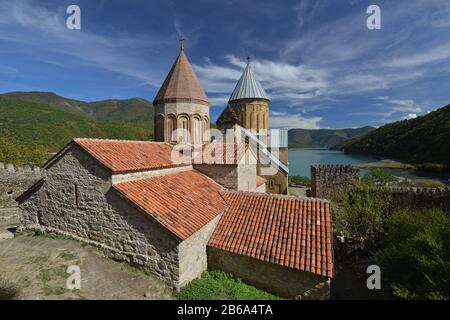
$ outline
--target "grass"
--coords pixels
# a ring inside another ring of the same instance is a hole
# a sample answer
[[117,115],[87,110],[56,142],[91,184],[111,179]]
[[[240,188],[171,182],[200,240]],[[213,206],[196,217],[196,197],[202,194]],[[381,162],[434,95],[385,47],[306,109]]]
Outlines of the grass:
[[177,299],[184,300],[277,300],[282,298],[256,288],[243,282],[242,280],[231,275],[228,275],[221,271],[207,271],[202,274],[201,278],[194,280],[181,289],[179,293],[174,294]]

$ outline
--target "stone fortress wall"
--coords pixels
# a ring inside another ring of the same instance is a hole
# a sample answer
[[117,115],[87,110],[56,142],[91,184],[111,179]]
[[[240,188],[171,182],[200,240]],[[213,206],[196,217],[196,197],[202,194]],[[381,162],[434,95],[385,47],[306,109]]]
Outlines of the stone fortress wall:
[[39,167],[23,166],[16,166],[12,164],[5,164],[0,162],[0,228],[16,227],[20,223],[18,211],[18,205],[15,199],[45,175],[45,171]]
[[[331,200],[335,200],[342,193],[356,187],[359,181],[359,169],[349,165],[313,165],[311,168],[311,193],[313,197],[323,198]],[[450,188],[425,188],[407,187],[403,188],[395,187],[389,187],[389,193],[392,198],[392,203],[393,209],[403,208],[420,209],[425,209],[433,207],[437,207],[441,208],[445,211],[450,212]],[[374,189],[374,192],[383,192],[382,190]]]
[[331,200],[334,200],[337,195],[350,189],[356,187],[359,180],[359,169],[349,165],[311,165],[311,193],[312,197],[323,198]]

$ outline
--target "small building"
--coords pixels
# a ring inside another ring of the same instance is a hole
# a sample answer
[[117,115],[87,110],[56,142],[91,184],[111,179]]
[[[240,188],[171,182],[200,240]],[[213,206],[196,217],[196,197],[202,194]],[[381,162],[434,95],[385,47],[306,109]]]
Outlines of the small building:
[[[241,171],[239,162],[229,160],[231,169],[222,164],[204,163],[196,157],[189,161],[173,162],[173,154],[179,152],[169,143],[91,139],[75,139],[44,165],[45,176],[18,198],[23,227],[68,235],[98,247],[106,256],[146,268],[175,289],[179,289],[210,267],[234,273],[257,286],[286,297],[325,297],[326,286],[333,273],[331,249],[331,221],[328,202],[320,199],[303,199],[279,195],[270,195],[256,192],[257,185],[263,182],[256,174],[256,166],[248,165]],[[243,186],[253,185],[253,192],[239,190]],[[250,157],[248,149],[240,159]],[[222,178],[233,171],[232,179]],[[239,151],[239,145],[227,150]]]
[[208,244],[208,268],[223,270],[234,274],[257,287],[284,297],[310,299],[329,299],[330,280],[333,276],[333,253],[330,205],[328,201],[318,199],[271,195],[258,193],[228,191],[222,193],[229,207],[222,216]]

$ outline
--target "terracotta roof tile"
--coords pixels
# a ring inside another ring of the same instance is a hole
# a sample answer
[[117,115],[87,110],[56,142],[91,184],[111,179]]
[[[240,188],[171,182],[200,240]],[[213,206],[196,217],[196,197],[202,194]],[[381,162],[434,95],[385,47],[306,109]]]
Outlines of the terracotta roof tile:
[[184,240],[197,231],[214,218],[226,209],[226,203],[219,192],[223,187],[204,175],[194,170],[191,170],[178,173],[140,180],[121,183],[112,186],[128,199],[143,210],[150,215],[171,232],[180,238]]
[[78,138],[73,141],[114,173],[123,173],[166,168],[179,166],[186,164],[174,162],[171,157],[173,149],[169,144],[143,141],[111,140]]
[[194,150],[192,156],[194,164],[230,164],[234,165],[239,163],[246,154],[246,151],[249,150],[247,144],[243,143],[210,143],[201,145],[201,153],[200,150]]
[[230,206],[221,219],[209,242],[209,246],[287,267],[302,270],[329,277],[333,276],[332,238],[331,229],[330,206],[328,201],[319,199],[294,197],[232,191],[221,191],[222,195]]

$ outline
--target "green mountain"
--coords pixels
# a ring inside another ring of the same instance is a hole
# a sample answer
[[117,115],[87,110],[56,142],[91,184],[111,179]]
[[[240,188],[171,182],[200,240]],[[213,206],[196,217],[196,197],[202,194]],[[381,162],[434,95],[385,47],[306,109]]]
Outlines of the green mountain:
[[136,123],[145,123],[153,126],[153,104],[144,99],[136,98],[122,100],[114,99],[92,102],[86,102],[62,97],[54,93],[48,92],[9,92],[11,93],[0,94],[0,97],[4,97],[28,101],[46,104],[58,107],[62,109],[83,115],[99,121],[114,121]]
[[362,128],[350,129],[317,129],[313,130],[307,129],[292,129],[288,131],[288,143],[290,148],[312,148],[316,147],[323,148],[327,148],[349,139],[361,136],[366,134],[376,128],[368,126]]
[[87,103],[68,99],[49,93],[13,93],[0,95],[0,162],[9,162],[17,164],[41,164],[53,154],[75,137],[109,138],[118,139],[148,140],[152,139],[153,125],[153,110],[150,103],[142,99],[118,100],[111,100]]
[[397,159],[410,163],[417,164],[430,168],[436,167],[439,168],[445,167],[450,169],[450,105],[448,105],[426,115],[409,120],[404,120],[385,125],[367,134],[367,135],[338,144],[332,148],[343,150],[350,153],[364,153]]

